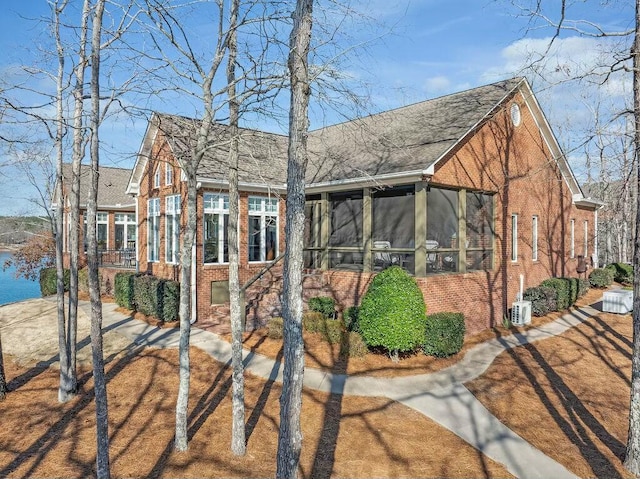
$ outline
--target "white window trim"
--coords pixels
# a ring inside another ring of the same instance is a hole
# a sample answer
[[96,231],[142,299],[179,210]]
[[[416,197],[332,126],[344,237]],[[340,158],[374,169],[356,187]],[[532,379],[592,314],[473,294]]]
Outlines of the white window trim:
[[[229,215],[229,198],[228,194],[206,193],[203,196],[204,203],[203,214],[203,223],[205,214],[216,214],[221,216],[222,221],[219,221],[218,228],[218,241],[219,261],[215,262],[205,262],[204,251],[203,252],[203,264],[208,265],[223,265],[229,263],[224,261],[224,215]],[[205,231],[203,226],[203,244]],[[225,202],[227,206],[225,209]]]
[[153,179],[153,188],[159,188],[160,186],[161,178],[161,174],[159,166],[158,168],[156,168]]
[[570,258],[575,258],[575,220],[571,218],[570,225]]
[[511,229],[512,236],[511,241],[512,254],[511,255],[511,262],[516,263],[518,259],[518,214],[511,214],[511,218],[512,222]]
[[[96,241],[99,242],[98,235],[98,225],[106,225],[106,240],[105,249],[109,249],[109,212],[99,211],[96,216]],[[101,219],[101,215],[103,218],[105,219]]]
[[532,261],[538,261],[538,216],[534,215],[532,218]]
[[[128,242],[128,232],[130,227],[132,226],[134,231],[134,235],[136,238],[136,244],[137,242],[137,226],[135,217],[135,213],[116,213],[114,216],[114,225],[124,225],[123,237],[124,243],[124,248],[127,248]],[[125,219],[118,219],[119,216],[123,216]]]
[[[277,198],[267,197],[251,196],[249,197],[248,214],[247,222],[252,217],[260,217],[260,242],[261,246],[260,255],[260,260],[250,260],[249,263],[263,263],[271,260],[266,260],[266,217],[276,217],[276,243],[278,250],[280,246],[279,229],[279,203]],[[260,200],[259,210],[251,210],[251,200],[256,200]],[[271,206],[275,206],[275,211],[268,211],[267,205]],[[278,255],[279,251],[274,251],[274,258]],[[249,242],[247,242],[247,248],[249,248]]]
[[586,219],[584,222],[584,258],[586,259],[588,256],[588,222]]
[[[173,195],[165,197],[165,261],[169,264],[179,264],[180,242],[180,226],[181,204],[181,195]],[[173,234],[170,238],[169,229],[171,223],[173,227]]]
[[173,184],[173,171],[172,164],[168,162],[165,165],[165,185],[168,186]]
[[[151,263],[159,262],[159,254],[160,250],[159,245],[159,237],[160,235],[159,226],[158,222],[157,236],[153,238],[151,237],[154,231],[152,231],[150,218],[153,217],[157,218],[155,221],[159,222],[160,212],[160,198],[153,198],[148,200],[147,207],[148,207],[147,212],[147,260]],[[153,260],[151,255],[152,251],[157,251],[158,257]],[[153,203],[155,206],[151,207]]]

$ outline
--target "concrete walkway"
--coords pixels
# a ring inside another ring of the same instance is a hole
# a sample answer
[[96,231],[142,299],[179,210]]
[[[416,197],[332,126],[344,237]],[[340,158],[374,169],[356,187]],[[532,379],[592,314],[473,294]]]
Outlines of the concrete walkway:
[[[560,479],[577,477],[560,464],[532,446],[495,417],[469,392],[464,383],[480,376],[500,353],[512,348],[560,334],[599,312],[590,306],[571,311],[554,322],[524,332],[490,340],[473,348],[455,365],[434,373],[394,378],[336,375],[313,368],[305,368],[304,383],[305,387],[330,393],[359,396],[384,397],[397,401],[420,412],[451,431],[490,458],[504,465],[510,473],[520,478],[551,478]],[[167,348],[178,348],[179,330],[175,328],[161,329],[128,317],[116,311],[117,305],[106,303],[103,307],[104,329],[115,329],[136,344]],[[203,350],[222,363],[231,363],[231,345],[213,333],[199,329],[195,323],[191,333],[191,344]],[[269,358],[245,350],[244,359],[246,370],[257,376],[274,381],[282,381],[282,365]]]

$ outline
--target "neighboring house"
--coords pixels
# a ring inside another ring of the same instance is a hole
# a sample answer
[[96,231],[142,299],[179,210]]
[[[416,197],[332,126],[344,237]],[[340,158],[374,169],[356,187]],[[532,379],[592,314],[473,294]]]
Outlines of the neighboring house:
[[[464,313],[469,332],[499,324],[518,294],[521,274],[527,288],[553,276],[576,276],[578,257],[596,257],[597,211],[602,203],[585,198],[525,78],[515,78],[313,131],[309,135],[309,160],[306,179],[305,278],[314,294],[332,294],[341,309],[359,302],[374,273],[396,263],[413,275],[424,294],[428,312],[457,311]],[[139,225],[138,261],[140,270],[171,278],[178,278],[178,244],[185,217],[186,185],[181,179],[180,161],[190,155],[200,121],[156,113],[150,122],[126,192],[136,196]],[[284,250],[284,234],[287,137],[253,130],[241,130],[240,278],[243,284],[262,271]],[[193,305],[198,321],[207,321],[226,300],[228,192],[228,127],[216,123],[209,140],[210,146],[198,171],[198,229],[193,253],[194,271]],[[247,290],[250,326],[262,324],[269,315],[279,314],[280,263],[252,290]]]
[[[135,269],[137,226],[136,221],[135,200],[125,192],[131,173],[131,169],[107,167],[100,167],[99,172],[97,207],[97,237],[100,265],[106,267]],[[83,165],[81,169],[80,186],[80,265],[84,266],[86,262],[86,228],[87,220],[86,216],[88,192],[90,179],[90,167]],[[65,266],[68,266],[69,256],[69,196],[71,189],[71,181],[72,175],[71,164],[63,164],[64,223],[63,250],[65,254]],[[55,208],[60,202],[58,198],[54,196],[53,203]]]

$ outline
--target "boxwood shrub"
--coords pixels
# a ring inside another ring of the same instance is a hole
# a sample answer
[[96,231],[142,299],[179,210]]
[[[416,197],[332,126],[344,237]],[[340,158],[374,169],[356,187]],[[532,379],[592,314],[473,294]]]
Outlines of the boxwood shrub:
[[352,331],[342,337],[340,352],[341,356],[356,357],[364,357],[368,352],[368,348],[361,335],[358,332]]
[[550,312],[558,310],[557,303],[557,293],[556,289],[548,286],[539,286],[537,287],[532,287],[525,290],[523,294],[523,299],[527,301],[531,301],[532,307],[532,314],[535,316],[544,316]]
[[589,290],[590,286],[589,280],[587,279],[579,278],[578,295],[579,298],[584,296],[585,295],[586,295]]
[[325,319],[322,323],[322,328],[321,332],[325,340],[330,344],[340,344],[343,336],[343,325],[341,321],[329,320]]
[[412,351],[425,342],[426,308],[422,293],[415,281],[408,273],[398,266],[393,266],[384,270],[375,276],[369,286],[363,298],[359,309],[358,322],[360,331],[364,340],[369,347],[381,346],[390,353],[395,361],[398,357],[398,352]]
[[605,268],[613,271],[613,279],[617,282],[626,285],[631,285],[633,282],[633,266],[629,265],[625,263],[612,263]]
[[309,332],[313,333],[322,331],[325,320],[326,319],[322,313],[315,311],[308,311],[303,314],[302,321],[303,325],[303,329]]
[[274,339],[282,339],[283,335],[284,321],[282,317],[273,317],[268,320],[267,325],[267,337]]
[[133,283],[134,302],[136,310],[148,316],[153,316],[159,319],[162,319],[162,310],[163,290],[164,282],[158,278],[150,275],[141,275],[135,277]]
[[179,316],[180,294],[180,286],[177,281],[167,280],[163,280],[162,295],[162,304],[161,319],[165,322],[173,322],[178,320]]
[[[555,289],[556,293],[557,309],[558,311],[562,311],[569,308],[573,304],[571,301],[571,289],[570,282],[568,278],[551,278],[542,282],[541,285]],[[577,293],[577,287],[576,289],[576,295]]]
[[459,352],[463,345],[465,330],[465,325],[463,313],[443,312],[429,315],[426,317],[425,340],[423,346],[423,350],[425,354],[438,357],[447,357]]
[[614,274],[612,269],[602,268],[596,268],[591,271],[589,275],[589,281],[591,286],[595,288],[605,288],[611,285],[614,278]]
[[119,306],[131,310],[135,310],[134,295],[134,288],[133,286],[136,273],[130,272],[117,272],[114,278],[114,290],[115,301]]
[[308,302],[308,306],[310,310],[321,313],[325,318],[335,319],[335,300],[331,297],[325,296],[311,297]]
[[[57,271],[55,267],[51,267],[49,268],[42,268],[39,273],[39,280],[40,292],[43,297],[57,294]],[[69,287],[70,273],[69,269],[63,269],[63,275],[64,291],[68,291]]]
[[353,306],[345,309],[343,313],[343,320],[345,327],[347,331],[352,331],[359,332],[358,320],[359,310],[359,306]]

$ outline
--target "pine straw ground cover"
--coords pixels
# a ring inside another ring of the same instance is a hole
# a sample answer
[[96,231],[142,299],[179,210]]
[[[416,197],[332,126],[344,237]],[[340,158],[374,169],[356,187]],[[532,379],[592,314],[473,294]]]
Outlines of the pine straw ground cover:
[[[185,453],[172,452],[172,443],[177,385],[177,350],[144,349],[124,351],[112,358],[107,367],[112,471],[113,477],[274,477],[279,414],[280,385],[246,375],[246,414],[248,447],[246,457],[236,458],[230,453],[230,371],[196,348],[191,349],[192,369],[190,408],[190,450]],[[504,468],[485,457],[456,436],[415,411],[387,399],[345,397],[304,390],[302,424],[304,439],[301,461],[301,476],[317,478],[345,477],[511,477]],[[5,364],[11,391],[0,405],[0,477],[90,477],[94,474],[95,452],[95,427],[91,372],[85,364],[80,374],[81,393],[65,406],[57,403],[58,368],[42,363],[19,367],[13,357],[5,357]]]

